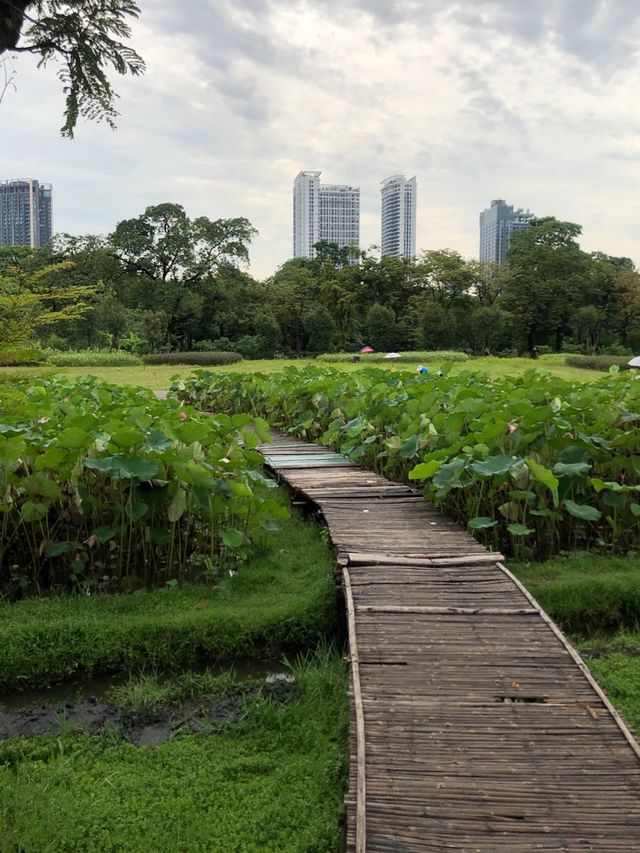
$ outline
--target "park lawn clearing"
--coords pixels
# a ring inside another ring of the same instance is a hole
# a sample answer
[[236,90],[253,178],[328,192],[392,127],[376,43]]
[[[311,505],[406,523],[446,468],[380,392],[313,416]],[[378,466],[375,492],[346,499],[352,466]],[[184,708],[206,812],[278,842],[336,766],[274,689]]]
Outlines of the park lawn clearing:
[[[593,381],[602,375],[595,371],[571,367],[559,362],[557,357],[543,357],[534,362],[526,358],[471,357],[466,361],[450,365],[452,373],[478,371],[495,378],[508,375],[520,375],[533,366],[540,370],[562,378],[588,382]],[[176,365],[141,365],[137,366],[77,368],[54,368],[55,372],[71,379],[89,374],[111,383],[137,385],[155,390],[163,390],[169,387],[174,376],[183,378],[192,373],[196,366]],[[303,367],[307,364],[314,363],[314,359],[267,359],[261,360],[244,360],[235,364],[206,368],[219,373],[251,373],[258,372],[269,373],[278,372],[288,367]],[[4,371],[14,378],[19,375],[34,376],[43,373],[43,368],[0,368],[0,382]],[[408,361],[401,358],[397,362],[387,363],[383,366],[394,372],[405,370],[415,371],[422,362]],[[349,372],[359,370],[368,365],[361,363],[341,363],[334,366]],[[434,361],[428,364],[437,370],[441,363]],[[51,371],[50,367],[46,365],[46,372]]]

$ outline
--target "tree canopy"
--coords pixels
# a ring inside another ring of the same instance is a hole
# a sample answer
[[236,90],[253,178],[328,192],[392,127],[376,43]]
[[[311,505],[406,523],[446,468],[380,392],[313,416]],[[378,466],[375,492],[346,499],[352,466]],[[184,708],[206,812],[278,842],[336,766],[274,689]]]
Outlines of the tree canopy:
[[5,53],[31,53],[39,58],[39,68],[52,60],[60,64],[58,74],[66,99],[62,135],[72,138],[79,117],[97,121],[104,121],[113,129],[118,115],[115,105],[117,94],[113,88],[108,75],[110,69],[120,75],[141,75],[145,69],[144,60],[124,41],[131,36],[130,22],[140,14],[139,6],[131,0],[0,0],[0,56]]

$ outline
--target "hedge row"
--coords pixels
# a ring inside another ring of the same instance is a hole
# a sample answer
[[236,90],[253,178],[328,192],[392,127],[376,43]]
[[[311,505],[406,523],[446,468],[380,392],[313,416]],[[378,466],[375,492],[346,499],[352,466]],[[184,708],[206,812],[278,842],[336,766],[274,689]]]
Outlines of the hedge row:
[[607,372],[611,366],[618,366],[621,370],[625,370],[629,369],[628,361],[630,357],[626,356],[598,355],[579,355],[570,355],[565,358],[565,364],[574,367]]
[[78,351],[50,352],[47,357],[47,363],[59,367],[86,367],[127,366],[142,365],[142,360],[140,356],[122,350],[82,350]]
[[203,352],[192,351],[190,352],[179,352],[159,353],[149,354],[144,356],[144,364],[165,365],[181,364],[205,366],[226,365],[241,361],[243,357],[240,353],[221,351],[216,351]]

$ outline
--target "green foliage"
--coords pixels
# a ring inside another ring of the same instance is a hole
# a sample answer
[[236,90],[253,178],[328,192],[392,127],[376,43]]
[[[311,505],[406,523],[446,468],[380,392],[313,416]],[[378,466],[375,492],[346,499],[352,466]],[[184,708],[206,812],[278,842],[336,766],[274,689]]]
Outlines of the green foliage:
[[208,366],[221,365],[227,365],[241,361],[243,357],[240,353],[235,352],[213,351],[193,351],[191,352],[175,352],[147,354],[143,358],[144,364],[169,364],[204,365]]
[[[407,362],[423,363],[429,365],[435,362],[438,366],[443,363],[467,361],[469,357],[467,353],[447,350],[434,351],[402,351],[400,364]],[[363,364],[370,363],[381,363],[390,364],[385,358],[386,352],[378,352],[361,354],[356,352],[326,353],[318,356],[316,361],[327,363],[344,363],[353,362],[354,358],[358,358]]]
[[244,409],[269,417],[274,426],[281,426],[302,437],[317,439],[390,478],[424,480],[424,495],[463,523],[471,522],[484,542],[523,557],[546,557],[560,550],[591,547],[621,552],[640,544],[640,376],[633,373],[611,375],[590,384],[576,384],[530,370],[519,376],[492,380],[483,374],[421,375],[371,368],[346,373],[326,367],[309,366],[304,370],[286,369],[276,375],[215,375],[201,371],[193,378],[175,382],[173,392],[188,402],[229,411]]
[[[42,66],[53,60],[63,63],[58,73],[66,97],[65,123],[61,130],[63,136],[72,138],[79,115],[94,121],[105,121],[114,129],[117,115],[114,104],[117,95],[111,85],[106,70],[109,66],[120,75],[141,75],[145,69],[144,61],[132,48],[119,40],[129,38],[131,33],[128,19],[137,18],[140,10],[132,0],[37,0],[30,2],[18,0],[11,4],[11,14],[3,12],[0,18],[0,54],[4,51],[32,53],[39,58],[38,67]],[[21,40],[23,21],[29,22]]]
[[[295,514],[281,520],[277,546],[249,556],[242,572],[221,576],[216,585],[192,583],[117,595],[63,595],[0,602],[0,692],[64,680],[78,672],[135,671],[152,667],[172,671],[195,663],[201,657],[218,662],[230,662],[239,657],[271,658],[312,646],[335,631],[337,618],[334,579],[334,560],[318,528]],[[283,510],[289,503],[277,491],[274,498]]]
[[160,401],[148,390],[110,386],[87,377],[74,382],[52,377],[29,385],[1,386],[0,395],[0,589],[12,593],[72,586],[79,589],[115,588],[210,576],[242,559],[263,542],[275,519],[287,513],[268,496],[270,483],[261,473],[262,456],[253,450],[255,435],[268,439],[263,422],[242,414],[205,416],[190,410],[180,410],[175,402]]
[[622,357],[610,355],[580,355],[576,354],[566,356],[564,360],[567,365],[586,369],[607,372],[611,366],[616,366],[621,370],[626,370],[630,369],[628,364],[629,356]]
[[45,360],[46,356],[45,352],[38,346],[18,345],[13,344],[11,345],[0,345],[0,366],[26,366],[39,364]]
[[346,777],[348,711],[345,663],[338,656],[323,654],[294,667],[295,698],[288,702],[274,702],[260,692],[247,699],[242,719],[219,732],[179,733],[153,749],[136,747],[113,734],[91,735],[67,733],[58,738],[13,739],[0,745],[0,849],[7,850],[40,851],[58,849],[77,853],[87,850],[88,838],[92,850],[157,851],[182,850],[305,851],[323,853],[340,850],[339,824]]
[[132,353],[118,350],[82,350],[80,351],[67,351],[61,352],[51,351],[46,354],[46,363],[61,367],[84,367],[107,366],[131,366],[143,364],[142,358]]
[[64,283],[64,275],[75,266],[70,260],[58,263],[48,264],[33,272],[28,272],[17,266],[9,266],[4,273],[0,273],[0,345],[4,351],[14,347],[19,351],[30,351],[36,332],[70,321],[81,319],[89,309],[87,299],[95,292],[93,287]]
[[369,309],[366,315],[365,324],[367,342],[376,350],[383,350],[386,352],[396,349],[400,346],[396,329],[396,319],[394,313],[389,307],[379,304],[374,304]]

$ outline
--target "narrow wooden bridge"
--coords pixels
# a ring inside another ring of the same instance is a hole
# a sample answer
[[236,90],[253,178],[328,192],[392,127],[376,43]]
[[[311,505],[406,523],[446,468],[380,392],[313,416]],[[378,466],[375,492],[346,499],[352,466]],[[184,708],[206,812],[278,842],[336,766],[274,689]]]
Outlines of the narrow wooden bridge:
[[640,851],[640,748],[571,645],[502,562],[502,557],[487,550],[407,487],[364,470],[325,448],[280,435],[261,448],[271,469],[297,493],[316,504],[325,519],[338,556],[348,613],[351,690],[351,742],[349,788],[346,798],[348,851],[509,851]]

